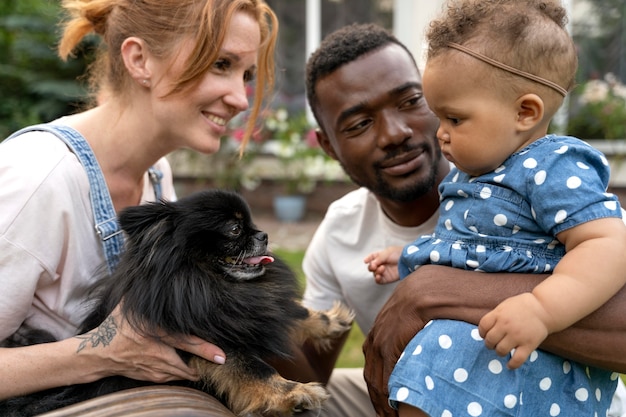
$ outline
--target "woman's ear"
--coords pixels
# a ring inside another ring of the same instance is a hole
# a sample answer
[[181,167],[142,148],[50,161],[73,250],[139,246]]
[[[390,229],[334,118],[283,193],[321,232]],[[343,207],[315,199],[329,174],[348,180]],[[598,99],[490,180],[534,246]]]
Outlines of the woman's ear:
[[536,94],[530,93],[522,96],[516,101],[517,111],[517,129],[520,131],[526,131],[533,128],[543,121],[545,109],[543,100]]
[[142,39],[135,37],[130,37],[125,39],[121,46],[121,54],[125,65],[131,77],[139,84],[143,86],[149,86],[152,74],[148,64],[148,51],[144,42]]
[[318,143],[325,153],[333,159],[338,160],[336,153],[326,134],[322,129],[318,128],[315,132]]

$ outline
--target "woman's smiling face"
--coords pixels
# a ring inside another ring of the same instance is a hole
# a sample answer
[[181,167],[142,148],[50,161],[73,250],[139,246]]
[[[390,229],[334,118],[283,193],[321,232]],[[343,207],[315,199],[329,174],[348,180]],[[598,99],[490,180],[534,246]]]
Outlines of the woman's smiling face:
[[192,51],[192,46],[189,42],[181,44],[180,51],[173,65],[169,66],[164,62],[157,61],[151,99],[151,108],[158,132],[165,146],[172,148],[185,147],[204,153],[213,153],[219,149],[220,137],[226,132],[226,125],[234,116],[248,108],[248,98],[246,94],[246,84],[254,79],[261,39],[259,26],[252,16],[244,12],[237,12],[232,17],[217,59],[206,74],[190,88],[168,95],[186,59]]

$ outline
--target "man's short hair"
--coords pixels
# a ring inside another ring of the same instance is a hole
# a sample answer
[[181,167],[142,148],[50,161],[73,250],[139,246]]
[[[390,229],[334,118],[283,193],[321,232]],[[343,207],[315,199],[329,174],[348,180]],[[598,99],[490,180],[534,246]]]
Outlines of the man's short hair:
[[414,58],[408,48],[386,29],[378,25],[370,23],[362,24],[355,23],[339,29],[325,37],[318,48],[310,57],[307,62],[305,79],[307,99],[313,113],[319,123],[319,118],[316,111],[318,105],[315,87],[319,80],[332,73],[340,67],[357,59],[366,54],[392,43],[401,46],[407,52],[415,64]]

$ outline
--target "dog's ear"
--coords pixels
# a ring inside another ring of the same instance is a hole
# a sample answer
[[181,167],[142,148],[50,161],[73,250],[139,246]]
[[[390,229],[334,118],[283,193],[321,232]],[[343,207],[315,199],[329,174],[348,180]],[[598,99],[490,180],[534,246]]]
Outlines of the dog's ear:
[[131,237],[143,232],[156,223],[159,222],[174,213],[174,209],[169,202],[152,202],[150,203],[128,207],[121,211],[118,218],[121,228]]

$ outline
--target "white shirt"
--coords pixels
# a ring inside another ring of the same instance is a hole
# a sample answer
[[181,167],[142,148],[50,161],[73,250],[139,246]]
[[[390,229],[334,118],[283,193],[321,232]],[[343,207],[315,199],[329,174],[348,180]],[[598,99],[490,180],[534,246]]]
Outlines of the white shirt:
[[[81,290],[97,276],[104,262],[102,244],[95,230],[89,191],[89,182],[83,167],[75,156],[63,142],[51,133],[37,131],[3,142],[0,149],[0,340],[14,333],[24,321],[49,331],[60,339],[74,335],[85,313]],[[163,172],[162,191],[163,199],[175,199],[171,169],[164,157],[155,166]],[[142,201],[154,201],[154,191],[146,173]]]
[[402,227],[390,220],[383,212],[378,201],[373,194],[363,187],[347,194],[330,205],[325,216],[314,235],[303,260],[303,269],[307,280],[303,303],[308,307],[319,310],[329,309],[335,300],[340,300],[354,311],[357,323],[364,333],[369,332],[379,311],[390,296],[396,284],[378,285],[362,259],[370,253],[381,250],[389,246],[403,246],[412,241],[421,234],[432,233],[437,221],[438,211],[428,221],[417,227]]

